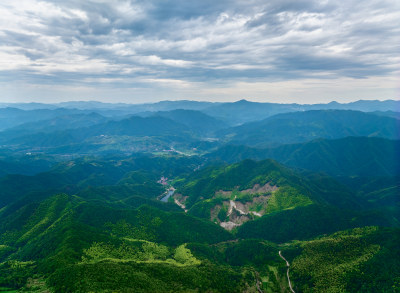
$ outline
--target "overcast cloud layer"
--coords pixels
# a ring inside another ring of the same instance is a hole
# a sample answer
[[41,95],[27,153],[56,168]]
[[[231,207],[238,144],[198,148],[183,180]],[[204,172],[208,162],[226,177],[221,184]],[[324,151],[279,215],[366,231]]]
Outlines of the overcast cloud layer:
[[233,1],[221,0],[170,0],[136,1],[103,0],[91,1],[72,0],[68,1],[5,0],[0,2],[0,101],[16,102],[27,101],[54,102],[68,100],[92,100],[132,102],[149,102],[166,99],[185,99],[226,101],[244,98],[261,101],[314,103],[332,100],[347,101],[358,99],[398,99],[400,51],[400,1],[348,0],[344,1],[262,0]]

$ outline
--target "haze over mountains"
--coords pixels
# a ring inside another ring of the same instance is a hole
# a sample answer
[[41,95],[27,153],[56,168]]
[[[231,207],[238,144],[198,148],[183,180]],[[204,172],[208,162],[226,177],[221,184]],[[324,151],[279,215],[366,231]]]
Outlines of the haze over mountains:
[[[333,103],[314,105],[255,103],[243,100],[233,103],[215,103],[183,101],[171,102],[167,101],[154,104],[133,105],[121,104],[107,104],[91,102],[73,102],[59,104],[66,108],[58,108],[54,105],[32,104],[15,104],[14,107],[29,108],[45,108],[32,110],[23,110],[15,108],[1,108],[0,119],[3,131],[0,135],[0,141],[6,145],[33,147],[52,147],[75,143],[82,143],[88,148],[100,146],[105,136],[112,136],[112,140],[121,143],[121,136],[130,137],[157,137],[159,141],[153,143],[160,149],[170,142],[167,137],[171,135],[183,136],[190,141],[207,141],[206,138],[218,138],[225,143],[245,144],[255,146],[263,146],[302,142],[319,138],[335,139],[350,136],[382,137],[392,139],[398,138],[397,126],[398,122],[396,112],[386,112],[400,107],[399,102],[393,101],[362,101],[346,104]],[[352,112],[348,109],[367,111],[368,113]]]
[[290,280],[295,292],[397,292],[400,288],[400,246],[400,111],[400,101],[361,101],[345,104],[335,103],[310,105],[258,103],[243,100],[232,103],[173,101],[135,105],[92,102],[69,102],[57,104],[3,104],[0,113],[0,291],[85,292],[290,292],[286,263],[281,255],[290,263]]
[[[178,109],[202,111],[212,116],[217,116],[226,119],[232,119],[236,124],[239,121],[247,122],[257,120],[261,120],[275,114],[298,111],[335,109],[348,110],[355,110],[367,112],[380,111],[393,111],[400,110],[400,102],[393,100],[380,101],[378,100],[360,100],[355,102],[345,103],[332,102],[325,104],[289,104],[267,103],[252,102],[244,100],[233,102],[224,103],[218,102],[203,102],[184,100],[178,101],[163,101],[155,103],[145,104],[106,103],[91,101],[65,102],[54,104],[32,103],[0,103],[0,109],[7,108],[13,108],[23,110],[49,110],[64,109],[79,111],[93,111],[108,116],[127,114],[134,114],[142,112],[170,111]],[[42,113],[55,113],[50,111],[37,112],[37,114],[45,115]],[[16,114],[25,112],[14,110]],[[240,115],[234,118],[238,111],[240,111]],[[20,119],[24,116],[16,116]],[[36,114],[33,112],[29,112],[27,113]]]

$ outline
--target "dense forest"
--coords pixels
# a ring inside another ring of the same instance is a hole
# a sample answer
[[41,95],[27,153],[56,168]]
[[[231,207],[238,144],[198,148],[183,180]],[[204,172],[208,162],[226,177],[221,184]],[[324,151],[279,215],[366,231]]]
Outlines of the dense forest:
[[290,284],[295,292],[400,292],[400,113],[394,111],[396,101],[360,101],[348,104],[335,103],[312,105],[254,103],[243,100],[235,103],[216,103],[181,101],[139,105],[94,103],[32,104],[5,105],[0,111],[0,292],[291,292]]

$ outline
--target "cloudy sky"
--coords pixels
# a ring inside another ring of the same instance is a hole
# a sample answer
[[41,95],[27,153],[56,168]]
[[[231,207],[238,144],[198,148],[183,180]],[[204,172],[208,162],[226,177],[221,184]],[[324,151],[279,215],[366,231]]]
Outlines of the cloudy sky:
[[135,103],[182,99],[222,101],[233,101],[244,98],[255,101],[315,103],[334,100],[343,102],[361,99],[400,99],[399,87],[400,67],[400,0],[348,0],[344,1],[316,0],[248,0],[244,1],[222,0],[142,0],[135,1],[105,0],[58,0],[48,1],[26,0],[1,0],[0,5],[0,102],[54,102],[70,100],[93,100]]

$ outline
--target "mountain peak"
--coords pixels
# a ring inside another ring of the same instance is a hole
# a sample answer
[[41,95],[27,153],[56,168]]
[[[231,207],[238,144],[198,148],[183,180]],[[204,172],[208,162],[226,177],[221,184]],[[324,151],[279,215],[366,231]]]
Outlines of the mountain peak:
[[253,102],[247,101],[246,99],[242,99],[233,103],[240,104],[248,104]]

